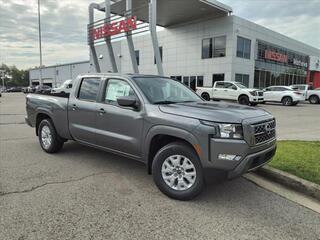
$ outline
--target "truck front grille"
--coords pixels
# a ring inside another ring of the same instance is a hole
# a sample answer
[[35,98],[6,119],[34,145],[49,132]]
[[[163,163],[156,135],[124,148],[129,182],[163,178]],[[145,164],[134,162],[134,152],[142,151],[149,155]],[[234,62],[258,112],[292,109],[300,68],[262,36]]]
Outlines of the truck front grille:
[[257,145],[262,144],[271,140],[275,139],[276,135],[276,124],[275,119],[267,121],[258,123],[252,125],[254,129],[254,145]]

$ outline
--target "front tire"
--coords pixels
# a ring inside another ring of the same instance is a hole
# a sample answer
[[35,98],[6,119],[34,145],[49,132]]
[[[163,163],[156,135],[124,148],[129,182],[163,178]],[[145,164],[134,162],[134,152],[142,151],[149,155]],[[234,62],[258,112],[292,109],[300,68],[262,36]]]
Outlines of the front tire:
[[203,170],[198,156],[192,148],[186,144],[179,142],[173,142],[160,149],[154,158],[152,165],[152,172],[154,181],[161,192],[171,198],[179,200],[190,200],[200,194],[204,186]]
[[291,106],[293,103],[293,101],[291,97],[284,97],[281,102],[282,102],[282,105],[285,106]]
[[58,135],[51,120],[49,119],[45,119],[40,122],[38,130],[38,134],[40,145],[43,150],[48,153],[55,153],[59,151],[60,151],[63,146],[64,142],[62,138]]
[[320,100],[318,96],[314,95],[313,95],[309,97],[309,100],[310,104],[316,104],[320,103]]
[[209,101],[210,101],[210,95],[206,92],[205,92],[201,94],[201,96],[204,100]]
[[245,95],[241,96],[240,96],[238,100],[239,104],[244,105],[249,105],[250,104],[249,97]]

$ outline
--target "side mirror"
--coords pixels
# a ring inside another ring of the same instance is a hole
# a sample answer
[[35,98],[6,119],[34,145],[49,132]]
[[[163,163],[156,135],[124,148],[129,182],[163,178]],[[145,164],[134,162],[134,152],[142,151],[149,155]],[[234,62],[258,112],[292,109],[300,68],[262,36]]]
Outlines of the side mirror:
[[129,107],[138,108],[138,99],[137,101],[136,97],[132,96],[123,96],[118,98],[117,99],[117,103],[121,106],[125,107]]
[[235,86],[232,87],[233,90],[237,90],[237,87]]
[[72,88],[72,84],[68,84],[67,86],[67,90],[68,89]]

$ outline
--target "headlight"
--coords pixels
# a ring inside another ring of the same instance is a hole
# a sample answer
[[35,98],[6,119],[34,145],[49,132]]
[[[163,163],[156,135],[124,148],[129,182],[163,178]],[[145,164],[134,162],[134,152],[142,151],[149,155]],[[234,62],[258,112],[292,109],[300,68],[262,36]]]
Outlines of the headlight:
[[228,138],[239,139],[243,139],[243,134],[242,125],[240,124],[218,124],[219,128],[220,136],[222,138]]
[[222,138],[241,139],[243,139],[243,132],[242,125],[240,124],[223,124],[207,121],[201,120],[201,123],[205,125],[215,127],[217,134],[216,136]]
[[251,91],[249,92],[252,96],[256,96],[257,91],[256,93],[256,91]]

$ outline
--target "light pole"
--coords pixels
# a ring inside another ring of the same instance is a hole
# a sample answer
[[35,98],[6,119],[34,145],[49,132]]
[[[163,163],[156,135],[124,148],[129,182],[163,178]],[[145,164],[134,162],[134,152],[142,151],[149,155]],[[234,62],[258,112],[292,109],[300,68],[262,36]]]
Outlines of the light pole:
[[40,58],[40,62],[39,75],[40,73],[39,80],[39,85],[43,85],[42,74],[42,53],[41,36],[41,28],[40,11],[40,0],[38,0],[38,24],[39,40],[39,46]]
[[5,77],[5,70],[0,69],[0,76],[2,80],[2,91],[4,91],[5,87],[4,79]]

